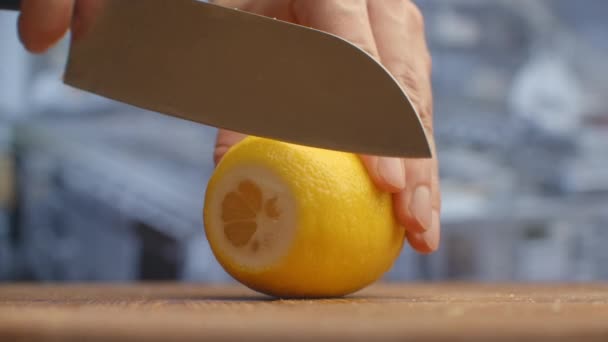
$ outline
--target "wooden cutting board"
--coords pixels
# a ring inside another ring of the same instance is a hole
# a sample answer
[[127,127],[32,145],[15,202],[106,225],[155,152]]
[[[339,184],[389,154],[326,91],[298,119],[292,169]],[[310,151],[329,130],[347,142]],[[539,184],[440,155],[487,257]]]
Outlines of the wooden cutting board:
[[608,341],[608,284],[562,285],[400,284],[378,284],[346,298],[323,300],[275,300],[255,293],[239,286],[221,287],[208,287],[201,285],[155,284],[119,285],[36,285],[14,284],[0,286],[0,341],[70,341],[194,341],[237,340],[250,341],[321,340],[376,341],[380,340],[421,341],[537,341],[549,340],[592,341]]

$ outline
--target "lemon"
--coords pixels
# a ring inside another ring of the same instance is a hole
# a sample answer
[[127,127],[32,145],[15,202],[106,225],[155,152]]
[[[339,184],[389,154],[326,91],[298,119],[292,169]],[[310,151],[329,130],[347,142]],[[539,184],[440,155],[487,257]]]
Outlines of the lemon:
[[358,157],[353,154],[303,146],[257,137],[248,137],[230,149],[225,155],[210,178],[205,196],[204,215],[205,233],[215,257],[224,269],[239,282],[256,291],[277,297],[308,298],[343,296],[358,291],[379,279],[390,269],[402,249],[405,231],[394,219],[390,195],[378,190],[372,182]]

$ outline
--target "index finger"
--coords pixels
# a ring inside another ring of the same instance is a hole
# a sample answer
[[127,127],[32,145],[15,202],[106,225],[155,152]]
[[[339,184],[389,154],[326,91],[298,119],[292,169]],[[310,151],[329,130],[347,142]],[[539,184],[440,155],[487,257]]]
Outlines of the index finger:
[[26,49],[35,53],[41,53],[45,51],[62,38],[67,31],[70,25],[74,3],[74,0],[21,0],[21,12],[18,23],[19,29],[19,36]]

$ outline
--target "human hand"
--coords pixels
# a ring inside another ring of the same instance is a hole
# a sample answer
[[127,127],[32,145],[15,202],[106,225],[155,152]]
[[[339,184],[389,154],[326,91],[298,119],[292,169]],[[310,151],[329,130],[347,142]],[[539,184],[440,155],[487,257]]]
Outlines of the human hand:
[[45,52],[56,44],[66,33],[71,27],[72,33],[76,38],[84,30],[91,21],[95,14],[103,3],[103,0],[21,0],[21,9],[18,24],[19,36],[22,43],[29,52],[36,53],[41,53]]
[[[431,84],[431,59],[426,43],[423,17],[416,5],[408,0],[225,0],[215,0],[216,4],[251,12],[310,27],[338,35],[363,49],[383,64],[401,84],[418,110],[429,140],[433,155],[433,159],[400,159],[364,155],[360,156],[371,178],[380,189],[392,193],[396,217],[401,224],[408,228],[407,238],[411,246],[420,253],[429,253],[438,249],[440,237],[440,210],[441,204],[436,150],[433,135],[433,108]],[[220,129],[217,136],[214,158],[216,164],[230,147],[244,138],[243,134]]]

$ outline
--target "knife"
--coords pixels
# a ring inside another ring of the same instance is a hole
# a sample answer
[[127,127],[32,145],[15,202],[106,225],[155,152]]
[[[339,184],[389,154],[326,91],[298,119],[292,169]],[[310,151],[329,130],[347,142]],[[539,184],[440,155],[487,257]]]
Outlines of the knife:
[[[63,80],[67,85],[140,108],[219,128],[304,145],[363,154],[415,158],[430,158],[431,152],[420,117],[406,94],[389,71],[362,49],[335,35],[299,25],[195,0],[105,0],[82,32],[73,32]],[[0,0],[0,8],[19,9],[19,0]]]

